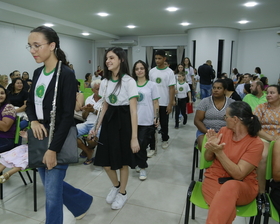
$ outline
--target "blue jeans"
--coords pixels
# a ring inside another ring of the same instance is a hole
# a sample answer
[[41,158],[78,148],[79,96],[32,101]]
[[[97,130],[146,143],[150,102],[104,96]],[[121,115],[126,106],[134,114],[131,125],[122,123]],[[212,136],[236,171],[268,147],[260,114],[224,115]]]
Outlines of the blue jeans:
[[38,170],[44,186],[46,197],[46,224],[63,224],[63,203],[68,209],[75,217],[79,216],[87,211],[92,203],[93,197],[87,194],[79,189],[77,189],[63,181],[65,176],[68,165],[58,165],[50,170],[42,167],[38,168]]
[[209,85],[200,84],[200,99],[201,99],[211,96],[212,92],[212,85],[213,84]]

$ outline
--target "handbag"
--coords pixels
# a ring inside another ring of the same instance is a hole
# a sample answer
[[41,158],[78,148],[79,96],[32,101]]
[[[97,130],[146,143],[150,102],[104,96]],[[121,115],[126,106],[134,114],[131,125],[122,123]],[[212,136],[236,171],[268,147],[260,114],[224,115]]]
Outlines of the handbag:
[[[28,165],[30,168],[45,167],[45,164],[42,163],[43,157],[45,153],[48,149],[48,145],[49,137],[44,137],[42,141],[34,137],[33,132],[30,128],[28,131]],[[57,155],[57,164],[64,164],[77,163],[78,161],[77,135],[77,131],[76,126],[72,126],[69,131],[66,139],[63,145],[61,150]]]
[[[42,140],[36,139],[31,129],[28,130],[28,164],[30,168],[45,167],[45,164],[42,163],[45,153],[49,148],[53,138],[54,130],[55,126],[56,104],[58,81],[60,73],[61,67],[61,61],[59,61],[57,73],[55,86],[54,93],[53,104],[52,102],[53,107],[50,113],[51,122],[50,123],[50,128],[49,132],[48,137],[46,137]],[[57,164],[62,164],[77,163],[78,161],[77,133],[76,125],[69,129],[69,131],[60,152],[57,155]]]
[[186,110],[187,114],[189,114],[193,113],[193,104],[191,103],[187,103],[186,106]]

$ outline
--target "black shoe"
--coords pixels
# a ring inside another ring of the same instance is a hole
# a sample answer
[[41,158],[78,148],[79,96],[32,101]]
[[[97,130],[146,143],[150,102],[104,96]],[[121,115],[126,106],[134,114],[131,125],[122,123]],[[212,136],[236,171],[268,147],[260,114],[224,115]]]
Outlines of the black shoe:
[[187,121],[187,118],[184,118],[183,125],[186,125]]
[[175,129],[179,129],[179,126],[177,125],[175,125]]

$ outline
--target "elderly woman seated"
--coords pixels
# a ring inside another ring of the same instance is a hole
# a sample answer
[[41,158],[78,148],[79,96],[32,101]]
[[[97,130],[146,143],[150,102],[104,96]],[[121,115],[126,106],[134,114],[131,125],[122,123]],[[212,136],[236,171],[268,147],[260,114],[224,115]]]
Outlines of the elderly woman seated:
[[256,177],[256,169],[262,156],[263,143],[257,134],[261,128],[261,126],[257,116],[253,115],[251,108],[247,103],[241,101],[237,101],[230,104],[225,113],[226,127],[222,127],[218,134],[212,129],[208,130],[206,135],[208,139],[205,145],[205,159],[214,163],[206,170],[202,188],[205,200],[210,207],[206,223],[208,224],[212,223],[219,224],[232,223],[236,215],[236,205],[247,205],[254,200],[258,193],[258,183]]

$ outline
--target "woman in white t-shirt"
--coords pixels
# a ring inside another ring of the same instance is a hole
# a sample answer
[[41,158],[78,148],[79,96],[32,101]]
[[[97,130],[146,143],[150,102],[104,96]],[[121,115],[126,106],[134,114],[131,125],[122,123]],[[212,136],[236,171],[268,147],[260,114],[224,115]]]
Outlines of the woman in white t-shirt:
[[[135,159],[133,154],[138,152],[140,148],[137,137],[137,128],[138,124],[137,117],[137,103],[138,93],[135,80],[130,76],[126,54],[122,48],[114,47],[108,49],[104,58],[104,78],[101,83],[99,91],[99,96],[104,97],[104,101],[95,132],[101,127],[98,147],[95,158],[94,164],[98,166],[102,166],[105,170],[113,185],[109,193],[106,198],[106,202],[110,204],[112,209],[121,209],[127,200],[126,187],[128,181],[129,169],[128,167],[135,168]],[[120,177],[119,179],[116,170],[120,169]]]
[[192,96],[194,97],[193,85],[194,83],[194,74],[195,76],[194,72],[190,59],[187,57],[184,58],[185,75],[185,79],[188,84],[189,84],[191,91]]
[[136,80],[138,89],[138,95],[139,95],[137,107],[138,123],[138,140],[140,147],[140,151],[135,154],[135,158],[137,165],[136,171],[140,173],[139,178],[141,180],[146,180],[147,176],[145,168],[149,167],[148,166],[147,161],[147,153],[146,149],[151,139],[151,137],[155,130],[155,125],[157,128],[159,121],[158,122],[159,112],[159,104],[158,100],[160,97],[157,89],[157,85],[153,82],[149,80],[149,75],[148,67],[145,62],[140,60],[134,63],[132,73],[132,77]]

